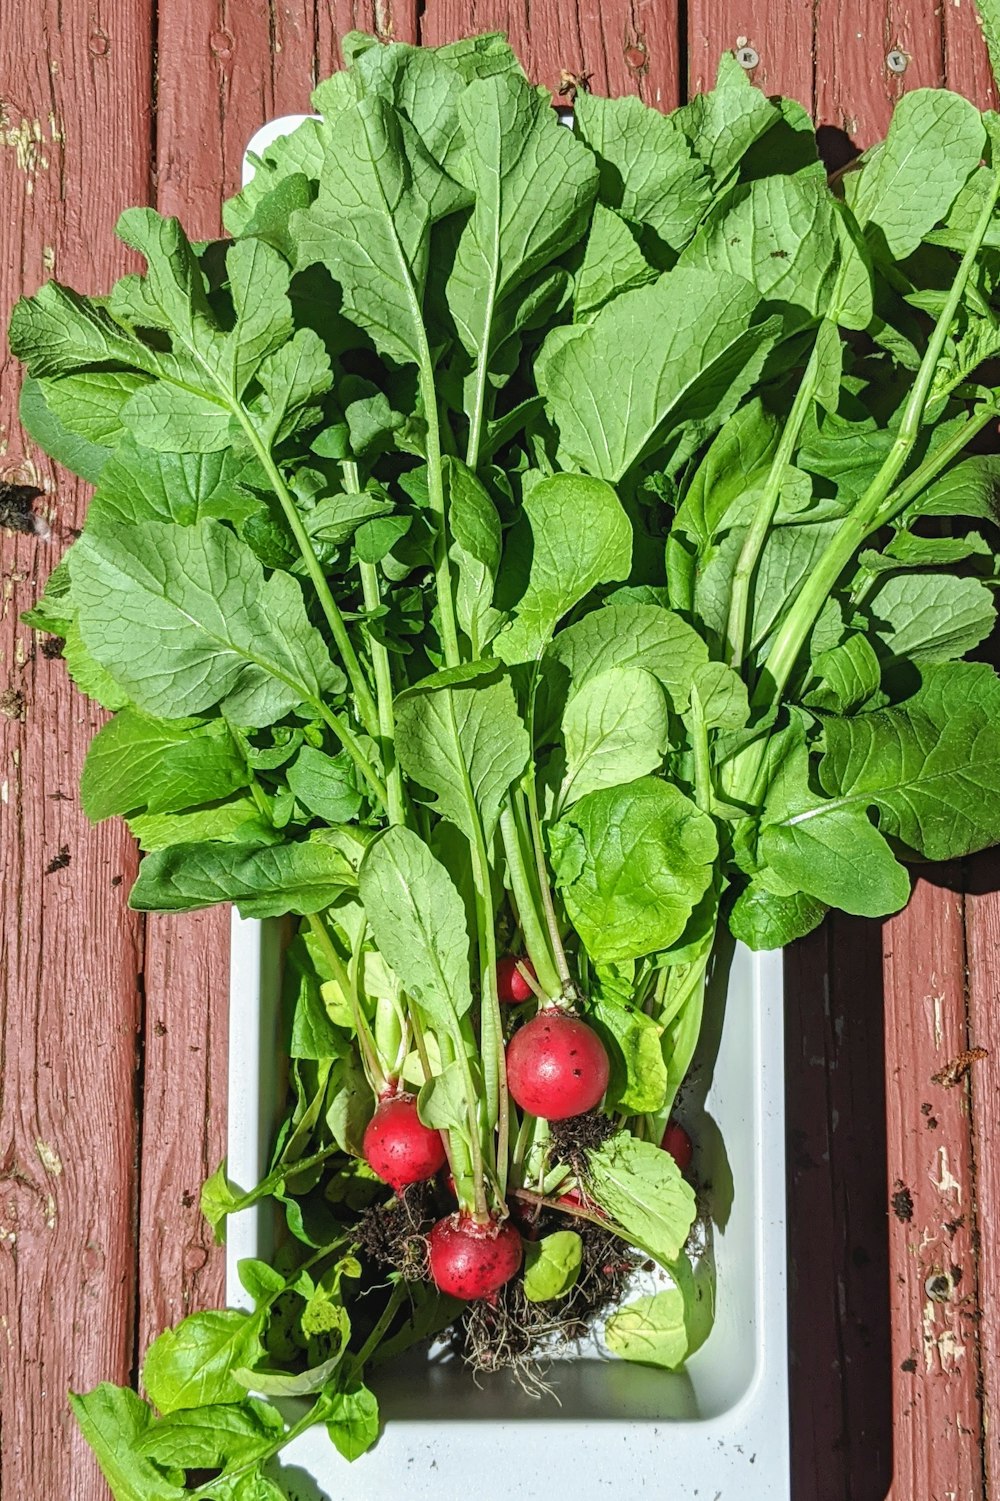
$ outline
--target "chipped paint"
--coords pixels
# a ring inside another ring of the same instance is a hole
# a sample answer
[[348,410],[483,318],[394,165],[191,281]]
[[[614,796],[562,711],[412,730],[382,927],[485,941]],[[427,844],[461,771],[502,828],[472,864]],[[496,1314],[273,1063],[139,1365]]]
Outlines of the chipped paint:
[[928,1175],[932,1184],[941,1194],[954,1193],[957,1200],[961,1204],[962,1196],[962,1184],[951,1172],[947,1146],[940,1146],[937,1151],[936,1156],[938,1160],[938,1178],[934,1178],[933,1173]]
[[56,255],[55,248],[46,244],[42,250],[42,262],[44,270],[51,273],[55,269],[56,259]]
[[933,1031],[935,1047],[940,1047],[943,1039],[943,1007],[944,997],[939,994],[929,997],[933,1006]]
[[9,802],[9,783],[7,779],[3,779],[0,783],[0,804],[7,806]]
[[14,150],[16,167],[26,178],[25,188],[28,195],[33,194],[35,177],[39,171],[47,171],[50,164],[47,148],[52,144],[60,144],[66,139],[62,125],[55,111],[49,111],[47,119],[47,133],[39,118],[29,119],[23,115],[15,125],[6,103],[0,101],[0,145]]
[[57,1177],[62,1174],[63,1166],[60,1157],[54,1148],[41,1139],[36,1139],[35,1145],[38,1156],[46,1172]]

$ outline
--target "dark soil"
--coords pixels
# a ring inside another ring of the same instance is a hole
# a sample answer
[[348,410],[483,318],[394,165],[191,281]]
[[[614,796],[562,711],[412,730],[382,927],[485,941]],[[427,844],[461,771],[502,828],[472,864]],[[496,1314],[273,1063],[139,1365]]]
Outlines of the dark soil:
[[375,1205],[363,1214],[354,1231],[363,1250],[379,1265],[399,1271],[407,1281],[429,1281],[426,1236],[438,1217],[434,1187],[428,1183],[417,1183],[406,1188],[400,1196],[386,1204]]
[[553,1159],[571,1166],[578,1175],[583,1175],[587,1169],[588,1152],[598,1147],[617,1131],[618,1127],[608,1115],[594,1111],[550,1123],[551,1154]]

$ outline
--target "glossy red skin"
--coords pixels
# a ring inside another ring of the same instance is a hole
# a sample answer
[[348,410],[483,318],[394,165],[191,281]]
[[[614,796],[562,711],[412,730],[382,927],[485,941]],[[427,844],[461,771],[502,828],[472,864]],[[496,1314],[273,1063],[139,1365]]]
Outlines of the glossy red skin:
[[510,1222],[479,1225],[468,1215],[455,1213],[437,1222],[428,1235],[429,1265],[432,1279],[439,1290],[448,1295],[466,1301],[489,1298],[519,1271],[523,1255],[521,1236]]
[[508,1088],[515,1102],[528,1113],[546,1120],[561,1120],[586,1112],[599,1103],[607,1088],[610,1070],[608,1057],[603,1044],[595,1031],[584,1022],[554,1008],[542,1011],[515,1032],[506,1050]]
[[504,1004],[520,1004],[530,999],[534,993],[517,966],[519,961],[531,975],[536,978],[534,969],[529,960],[515,956],[505,956],[498,961],[496,970],[497,978],[498,1000]]
[[403,1092],[381,1099],[365,1131],[363,1142],[364,1158],[373,1171],[396,1191],[410,1184],[432,1178],[444,1165],[446,1157],[440,1133],[426,1126],[418,1118],[416,1096]]
[[677,1121],[670,1121],[667,1126],[661,1142],[661,1148],[672,1156],[681,1172],[685,1173],[691,1165],[693,1154],[693,1143],[685,1128]]

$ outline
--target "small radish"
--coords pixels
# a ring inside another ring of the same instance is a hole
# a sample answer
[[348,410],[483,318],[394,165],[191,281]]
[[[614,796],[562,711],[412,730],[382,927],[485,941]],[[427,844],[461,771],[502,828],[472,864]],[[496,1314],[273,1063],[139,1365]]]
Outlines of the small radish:
[[510,1222],[480,1225],[470,1215],[457,1212],[437,1222],[428,1235],[429,1265],[432,1279],[442,1293],[467,1301],[490,1297],[517,1272],[521,1265],[523,1252],[520,1234]]
[[498,961],[496,970],[498,995],[499,1002],[506,1004],[520,1004],[530,999],[534,993],[518,966],[519,961],[532,978],[536,978],[534,968],[527,959],[519,959],[515,956],[505,956]]
[[693,1143],[687,1131],[679,1122],[672,1120],[668,1123],[660,1146],[673,1157],[681,1173],[685,1173],[691,1164],[693,1153]]
[[607,1053],[597,1033],[584,1022],[553,1007],[540,1012],[515,1033],[505,1051],[509,1093],[523,1110],[542,1119],[561,1120],[586,1112],[598,1104],[607,1089],[610,1071]]
[[433,1177],[445,1163],[446,1155],[440,1134],[423,1124],[418,1117],[416,1096],[402,1092],[382,1097],[364,1133],[363,1150],[365,1160],[376,1174],[398,1192],[404,1186]]

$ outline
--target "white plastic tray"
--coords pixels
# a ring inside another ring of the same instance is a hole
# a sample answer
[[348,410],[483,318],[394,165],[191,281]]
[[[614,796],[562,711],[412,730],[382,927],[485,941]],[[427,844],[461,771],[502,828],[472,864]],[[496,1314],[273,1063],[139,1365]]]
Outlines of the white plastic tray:
[[[508,1501],[513,1494],[520,1501],[598,1501],[621,1490],[662,1501],[789,1501],[783,1061],[783,982],[781,953],[754,955],[737,945],[726,976],[710,998],[701,1047],[680,1111],[695,1141],[694,1176],[711,1186],[718,1299],[714,1332],[681,1374],[592,1357],[556,1361],[546,1376],[554,1396],[530,1397],[505,1375],[475,1381],[465,1368],[427,1353],[412,1354],[374,1382],[385,1421],[374,1450],[349,1466],[320,1429],[304,1435],[285,1451],[282,1469],[296,1499],[387,1501],[402,1493],[411,1501]],[[233,913],[229,1080],[229,1177],[242,1188],[250,1188],[267,1170],[271,1140],[285,1104],[280,1041],[280,925],[243,920]],[[228,1227],[227,1294],[233,1306],[248,1305],[236,1271],[240,1258],[269,1255],[276,1227],[265,1207],[232,1217]],[[247,147],[256,154],[306,117],[287,116],[263,126]]]

